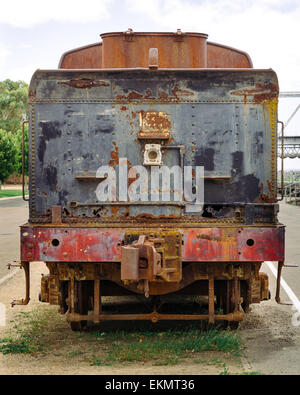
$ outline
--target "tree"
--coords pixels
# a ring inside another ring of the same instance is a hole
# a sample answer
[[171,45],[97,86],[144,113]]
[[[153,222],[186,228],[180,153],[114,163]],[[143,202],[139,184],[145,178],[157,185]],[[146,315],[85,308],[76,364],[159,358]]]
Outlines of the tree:
[[14,172],[16,168],[17,158],[17,150],[18,150],[15,136],[11,132],[7,132],[4,130],[0,129],[0,187],[3,182]]
[[[14,133],[16,148],[17,146],[17,153],[16,164],[15,168],[16,174],[21,175],[22,173],[22,130],[19,130]],[[28,130],[28,126],[25,126],[24,135],[24,171],[25,175],[28,175],[28,147],[29,141]]]
[[0,82],[0,129],[3,129],[9,132],[14,132],[20,129],[22,121],[27,118],[28,106],[28,85],[23,81],[13,81],[8,79]]
[[[1,133],[0,156],[0,183],[5,181],[9,176],[15,172],[19,175],[22,173],[22,133],[21,129],[23,120],[27,118],[28,108],[28,85],[23,81],[14,81],[7,79],[4,81],[0,82],[0,129],[2,129]],[[28,175],[28,129],[25,129],[25,174]]]

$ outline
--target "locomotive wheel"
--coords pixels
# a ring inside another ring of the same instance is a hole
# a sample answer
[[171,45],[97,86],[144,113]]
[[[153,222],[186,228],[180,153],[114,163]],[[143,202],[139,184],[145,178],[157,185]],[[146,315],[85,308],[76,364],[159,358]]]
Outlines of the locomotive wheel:
[[[74,284],[74,292],[75,300],[74,313],[77,313],[83,315],[87,315],[88,313],[88,291],[87,282],[83,281],[75,281]],[[76,332],[80,331],[83,331],[87,329],[87,323],[86,319],[81,321],[71,321],[70,324],[71,330]],[[69,287],[71,287],[71,281],[69,281]],[[70,289],[69,296],[71,291]]]
[[239,325],[240,325],[240,321],[228,321],[227,328],[232,329],[230,330],[234,330],[238,329]]
[[81,322],[70,322],[70,326],[72,331],[77,332],[83,331],[85,328],[83,324],[81,323],[84,321],[79,321]]

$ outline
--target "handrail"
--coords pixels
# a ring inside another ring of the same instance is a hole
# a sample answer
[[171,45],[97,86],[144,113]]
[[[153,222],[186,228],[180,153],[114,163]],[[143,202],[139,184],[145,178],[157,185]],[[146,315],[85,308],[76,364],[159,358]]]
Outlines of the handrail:
[[24,132],[26,122],[28,125],[29,121],[27,120],[26,120],[22,122],[22,196],[24,201],[29,201],[29,197],[28,200],[25,196],[25,158],[25,148],[24,150],[25,145]]

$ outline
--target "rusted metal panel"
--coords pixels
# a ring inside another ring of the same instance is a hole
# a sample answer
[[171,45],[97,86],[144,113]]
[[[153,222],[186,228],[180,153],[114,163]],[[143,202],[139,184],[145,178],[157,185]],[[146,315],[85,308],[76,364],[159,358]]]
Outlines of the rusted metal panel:
[[254,262],[271,261],[278,261],[284,257],[284,227],[272,228],[249,228],[245,227],[241,228],[216,228],[192,230],[188,232],[185,232],[183,254],[185,260],[190,261],[220,261],[237,262],[250,261]]
[[52,223],[55,224],[61,224],[62,222],[62,221],[61,214],[62,216],[61,210],[62,212],[61,206],[52,206]]
[[168,68],[172,67],[181,68],[206,67],[207,63],[206,50],[206,45],[207,35],[199,33],[183,33],[179,31],[176,33],[137,33],[130,31],[123,33],[106,33],[101,35],[103,51],[102,68],[122,68],[149,67],[149,49],[156,48],[158,52],[158,66],[161,68]]
[[140,260],[139,248],[130,245],[128,246],[123,246],[121,250],[121,280],[133,280],[138,281],[139,279],[139,258]]
[[[237,232],[237,245],[240,250],[240,255],[242,260],[247,260],[252,261],[252,257],[264,256],[263,261],[280,261],[285,260],[284,247],[284,239],[285,233],[283,227],[280,232],[273,232],[268,230],[264,228],[258,229],[254,234],[251,230],[246,228],[241,233]],[[242,247],[246,245],[245,249]]]
[[76,79],[72,79],[68,81],[63,81],[58,83],[60,84],[70,86],[70,87],[78,89],[89,89],[95,87],[100,87],[104,86],[107,87],[111,85],[106,81],[96,80],[98,81],[87,78],[78,78]]
[[230,47],[215,43],[207,42],[207,67],[210,68],[252,68],[253,66],[251,59],[248,54],[242,51]]
[[167,114],[163,112],[159,111],[141,111],[139,115],[140,117],[140,129],[138,133],[138,138],[143,139],[157,139],[168,140],[170,137],[170,133],[171,123]]
[[[210,262],[255,262],[284,260],[284,227],[269,227],[265,228],[245,227],[241,228],[211,227],[213,228],[183,229],[178,229],[182,235],[183,241],[181,257],[172,250],[176,245],[175,241],[168,246],[171,250],[165,254],[170,257],[176,262]],[[51,227],[21,227],[21,246],[22,260],[56,262],[121,262],[121,245],[124,239],[128,245],[132,243],[126,239],[126,229],[118,228],[112,229]],[[148,230],[136,228],[130,231],[130,235],[155,234],[157,229]],[[163,229],[164,234],[174,233],[174,229]],[[180,268],[176,263],[176,277]]]
[[[77,174],[95,174],[100,165],[111,165],[117,171],[120,158],[127,158],[129,170],[132,166],[143,164],[146,140],[141,139],[141,130],[152,135],[161,143],[162,163],[170,168],[175,165],[186,166],[203,166],[207,174],[212,174],[205,180],[205,201],[204,212],[192,221],[199,223],[235,221],[246,224],[276,222],[276,207],[269,204],[276,202],[276,121],[278,86],[275,72],[268,70],[186,70],[152,71],[134,70],[123,71],[108,70],[104,71],[40,71],[34,76],[30,87],[31,119],[31,134],[30,221],[35,222],[51,222],[51,206],[62,205],[62,222],[80,222],[127,223],[133,220],[143,223],[149,221],[191,221],[185,213],[184,203],[155,205],[151,204],[139,204],[116,202],[112,205],[101,206],[96,197],[97,178],[87,177],[83,183]],[[184,152],[174,149],[185,146]]]
[[95,43],[82,47],[71,50],[63,54],[61,58],[59,63],[58,68],[65,69],[91,69],[96,68],[98,69],[102,67],[102,43]]
[[22,256],[27,256],[28,260],[33,261],[44,261],[48,262],[55,261],[72,262],[76,261],[89,262],[105,261],[110,262],[120,261],[120,244],[124,231],[114,231],[78,228],[77,229],[67,228],[30,228],[24,227],[21,231],[21,252]]

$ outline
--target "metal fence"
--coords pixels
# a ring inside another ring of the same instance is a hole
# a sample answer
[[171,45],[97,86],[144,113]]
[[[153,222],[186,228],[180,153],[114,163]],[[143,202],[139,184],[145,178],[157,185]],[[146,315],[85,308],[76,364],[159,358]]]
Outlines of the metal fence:
[[284,186],[284,190],[285,202],[287,203],[296,205],[300,205],[300,182],[294,182],[292,183],[287,184]]

